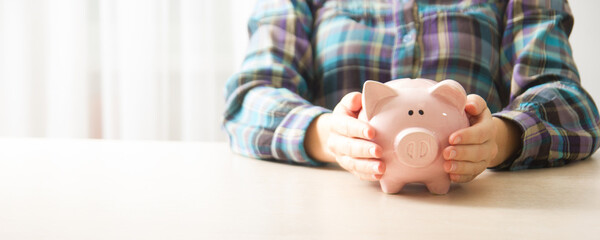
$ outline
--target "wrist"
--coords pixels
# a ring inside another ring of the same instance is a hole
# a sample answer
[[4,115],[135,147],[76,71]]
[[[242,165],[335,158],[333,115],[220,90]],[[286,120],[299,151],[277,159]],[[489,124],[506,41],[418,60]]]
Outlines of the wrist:
[[488,167],[494,167],[499,165],[505,161],[512,156],[518,151],[521,146],[521,130],[516,124],[509,120],[493,117],[494,124],[496,128],[496,141],[498,152],[496,155],[496,157],[489,162]]
[[304,146],[308,155],[312,158],[318,161],[325,162],[335,162],[335,157],[330,152],[327,148],[327,141],[330,132],[329,121],[331,113],[325,113],[318,116],[312,121],[307,130],[304,143]]

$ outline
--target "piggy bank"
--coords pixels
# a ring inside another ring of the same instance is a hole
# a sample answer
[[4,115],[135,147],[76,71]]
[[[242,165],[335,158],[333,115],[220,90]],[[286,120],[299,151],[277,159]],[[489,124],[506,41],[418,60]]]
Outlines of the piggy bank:
[[368,122],[376,131],[376,135],[373,141],[381,146],[383,150],[382,160],[386,165],[386,170],[380,181],[382,191],[386,193],[398,193],[406,183],[423,183],[432,194],[446,194],[450,187],[450,179],[443,167],[444,160],[442,154],[443,149],[449,145],[449,135],[458,130],[469,126],[469,121],[464,109],[466,104],[466,92],[460,84],[453,80],[445,80],[440,82],[424,79],[399,79],[390,81],[385,84],[374,81],[366,81],[363,87],[362,108],[358,119]]

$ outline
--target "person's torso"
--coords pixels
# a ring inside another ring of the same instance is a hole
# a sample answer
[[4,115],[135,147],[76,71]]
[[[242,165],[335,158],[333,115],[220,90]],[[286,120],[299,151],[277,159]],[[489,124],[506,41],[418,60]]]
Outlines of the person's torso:
[[503,83],[500,74],[500,48],[502,37],[503,17],[505,4],[501,1],[467,0],[460,1],[440,0],[436,1],[330,0],[324,2],[314,13],[314,29],[312,40],[314,48],[315,80],[320,91],[313,103],[332,109],[345,94],[354,91],[361,91],[362,84],[367,80],[377,80],[382,82],[402,78],[424,78],[436,80],[453,79],[461,83],[467,92],[478,94],[486,100],[492,112],[499,111],[504,102],[499,99],[508,99],[509,83]]

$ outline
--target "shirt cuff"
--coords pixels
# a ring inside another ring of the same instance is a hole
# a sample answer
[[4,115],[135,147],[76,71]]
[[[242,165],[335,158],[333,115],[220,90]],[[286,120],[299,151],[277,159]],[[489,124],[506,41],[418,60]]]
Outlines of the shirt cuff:
[[318,116],[324,113],[331,112],[330,110],[317,106],[307,104],[295,107],[289,112],[277,128],[276,128],[273,139],[272,150],[273,156],[277,159],[287,159],[296,163],[309,164],[315,166],[321,166],[325,164],[308,156],[304,144],[307,129],[312,121]]
[[514,122],[518,126],[520,127],[522,134],[520,138],[521,140],[521,148],[503,162],[497,166],[490,168],[496,170],[510,170],[512,171],[525,169],[529,168],[529,164],[539,153],[543,144],[548,145],[549,143],[543,141],[543,134],[546,130],[545,126],[539,120],[536,116],[532,116],[533,113],[515,110],[506,110],[492,114],[493,116]]

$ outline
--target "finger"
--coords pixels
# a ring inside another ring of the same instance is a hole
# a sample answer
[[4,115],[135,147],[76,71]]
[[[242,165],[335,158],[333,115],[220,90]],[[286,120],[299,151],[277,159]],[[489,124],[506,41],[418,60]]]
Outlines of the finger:
[[369,141],[356,138],[352,138],[343,136],[336,134],[331,134],[328,139],[327,144],[330,151],[337,155],[342,155],[349,156],[355,158],[380,158],[382,154],[382,148],[375,143]]
[[345,95],[335,107],[333,111],[335,113],[342,113],[349,116],[354,116],[355,118],[358,114],[358,113],[362,108],[362,97],[361,93],[357,92],[352,92]]
[[368,139],[372,139],[375,135],[375,129],[366,123],[362,121],[355,118],[349,116],[332,114],[331,117],[332,127],[332,131],[339,134],[343,136],[358,138]]
[[482,144],[472,145],[455,145],[447,147],[443,151],[443,155],[444,159],[449,160],[458,160],[463,161],[476,162],[485,161],[493,159],[496,155],[498,150],[496,145],[494,141],[489,141]]
[[474,94],[469,94],[467,97],[467,102],[465,106],[465,109],[468,114],[474,116],[481,114],[487,107],[486,102],[483,98],[478,95]]
[[353,173],[368,175],[383,174],[385,170],[385,164],[379,160],[371,159],[360,159],[354,158],[347,156],[337,156],[336,159],[339,165],[346,170]]
[[478,175],[483,172],[486,168],[487,166],[487,162],[485,161],[479,162],[473,163],[475,162],[461,161],[448,161],[444,162],[444,170],[448,173],[452,174],[465,175]]
[[357,176],[362,180],[371,181],[377,181],[381,179],[383,175],[381,174],[370,174],[356,173],[352,173]]
[[455,174],[451,174],[449,175],[452,182],[459,183],[464,183],[472,181],[476,176],[477,175],[465,175]]
[[496,129],[490,112],[488,108],[476,120],[472,126],[459,130],[451,134],[449,138],[449,143],[454,145],[459,144],[480,144],[485,142],[495,137]]

